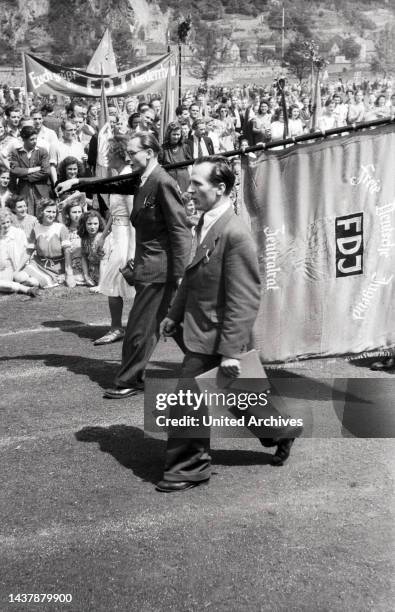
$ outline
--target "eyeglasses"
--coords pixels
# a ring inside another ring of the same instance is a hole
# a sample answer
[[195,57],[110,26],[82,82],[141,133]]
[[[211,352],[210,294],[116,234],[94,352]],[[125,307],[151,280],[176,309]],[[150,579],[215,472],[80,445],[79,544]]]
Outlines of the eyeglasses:
[[136,151],[133,151],[127,150],[128,155],[131,157],[135,156],[138,153],[145,150],[146,149],[140,149]]

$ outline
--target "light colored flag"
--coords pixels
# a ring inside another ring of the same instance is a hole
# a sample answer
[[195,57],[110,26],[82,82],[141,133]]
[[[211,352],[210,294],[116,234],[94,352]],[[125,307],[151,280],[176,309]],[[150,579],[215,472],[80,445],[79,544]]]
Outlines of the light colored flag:
[[166,81],[166,85],[163,96],[161,112],[160,131],[159,138],[161,143],[163,143],[164,138],[167,125],[172,121],[174,121],[175,113],[175,98],[176,82],[175,84],[176,76],[176,67],[173,59],[174,59],[172,54],[169,59],[169,67]]
[[88,65],[87,72],[93,74],[101,74],[110,75],[117,74],[118,71],[114,51],[113,49],[111,35],[109,29],[107,28],[97,48]]
[[318,128],[318,120],[322,113],[321,91],[320,84],[320,72],[318,69],[316,75],[315,86],[312,112],[312,124],[311,122],[312,131],[316,131]]
[[[109,167],[109,149],[110,141],[113,136],[109,120],[107,101],[104,87],[104,83],[102,80],[101,87],[101,106],[98,121],[98,133],[96,171],[96,176],[99,178],[106,178],[112,176],[111,170]],[[102,195],[104,200],[108,205],[108,195]]]

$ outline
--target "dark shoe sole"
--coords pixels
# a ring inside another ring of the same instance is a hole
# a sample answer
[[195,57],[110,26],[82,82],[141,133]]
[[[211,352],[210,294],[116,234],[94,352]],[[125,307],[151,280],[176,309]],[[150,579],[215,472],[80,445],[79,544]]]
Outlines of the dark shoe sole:
[[207,479],[207,480],[195,482],[190,482],[186,487],[179,489],[172,489],[162,488],[158,485],[155,486],[155,490],[162,493],[175,493],[179,492],[181,493],[190,489],[198,487],[198,486],[207,485],[209,481],[209,479]]
[[133,390],[129,392],[126,394],[119,395],[117,394],[113,394],[105,392],[103,395],[103,398],[108,399],[120,400],[131,397],[142,393],[145,391],[138,389],[133,389]]

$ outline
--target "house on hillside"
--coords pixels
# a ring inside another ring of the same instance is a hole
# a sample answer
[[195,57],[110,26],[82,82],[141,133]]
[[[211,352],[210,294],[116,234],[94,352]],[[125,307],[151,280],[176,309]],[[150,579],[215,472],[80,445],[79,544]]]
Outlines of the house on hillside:
[[224,44],[221,51],[221,59],[226,63],[240,63],[240,49],[236,42],[228,40]]
[[135,40],[133,43],[133,50],[136,57],[136,58],[140,58],[143,59],[147,57],[147,45],[141,40]]
[[150,57],[155,57],[165,55],[167,52],[167,45],[165,44],[160,43],[148,40],[145,41],[146,47],[146,55]]
[[240,41],[239,45],[240,59],[241,63],[250,63],[255,61],[256,45],[253,44],[248,41]]
[[320,44],[319,48],[319,52],[325,57],[330,58],[330,57],[334,58],[341,54],[342,49],[343,45],[343,40],[341,36],[336,35],[327,41]]
[[359,44],[361,48],[359,60],[362,62],[370,62],[370,59],[376,54],[376,50],[374,41],[370,39],[366,39],[358,36],[355,38],[355,42]]

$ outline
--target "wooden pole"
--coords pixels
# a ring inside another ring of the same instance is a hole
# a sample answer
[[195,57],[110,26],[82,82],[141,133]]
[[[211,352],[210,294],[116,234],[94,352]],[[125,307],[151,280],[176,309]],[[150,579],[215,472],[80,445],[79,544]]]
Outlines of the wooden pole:
[[25,54],[26,53],[22,52],[22,60],[23,74],[25,90],[25,107],[24,114],[27,116],[31,115],[30,114],[29,104],[28,99],[27,76],[26,71],[26,65]]
[[181,106],[182,100],[182,46],[181,42],[178,43],[179,51],[178,74],[179,79],[178,96],[178,105]]

